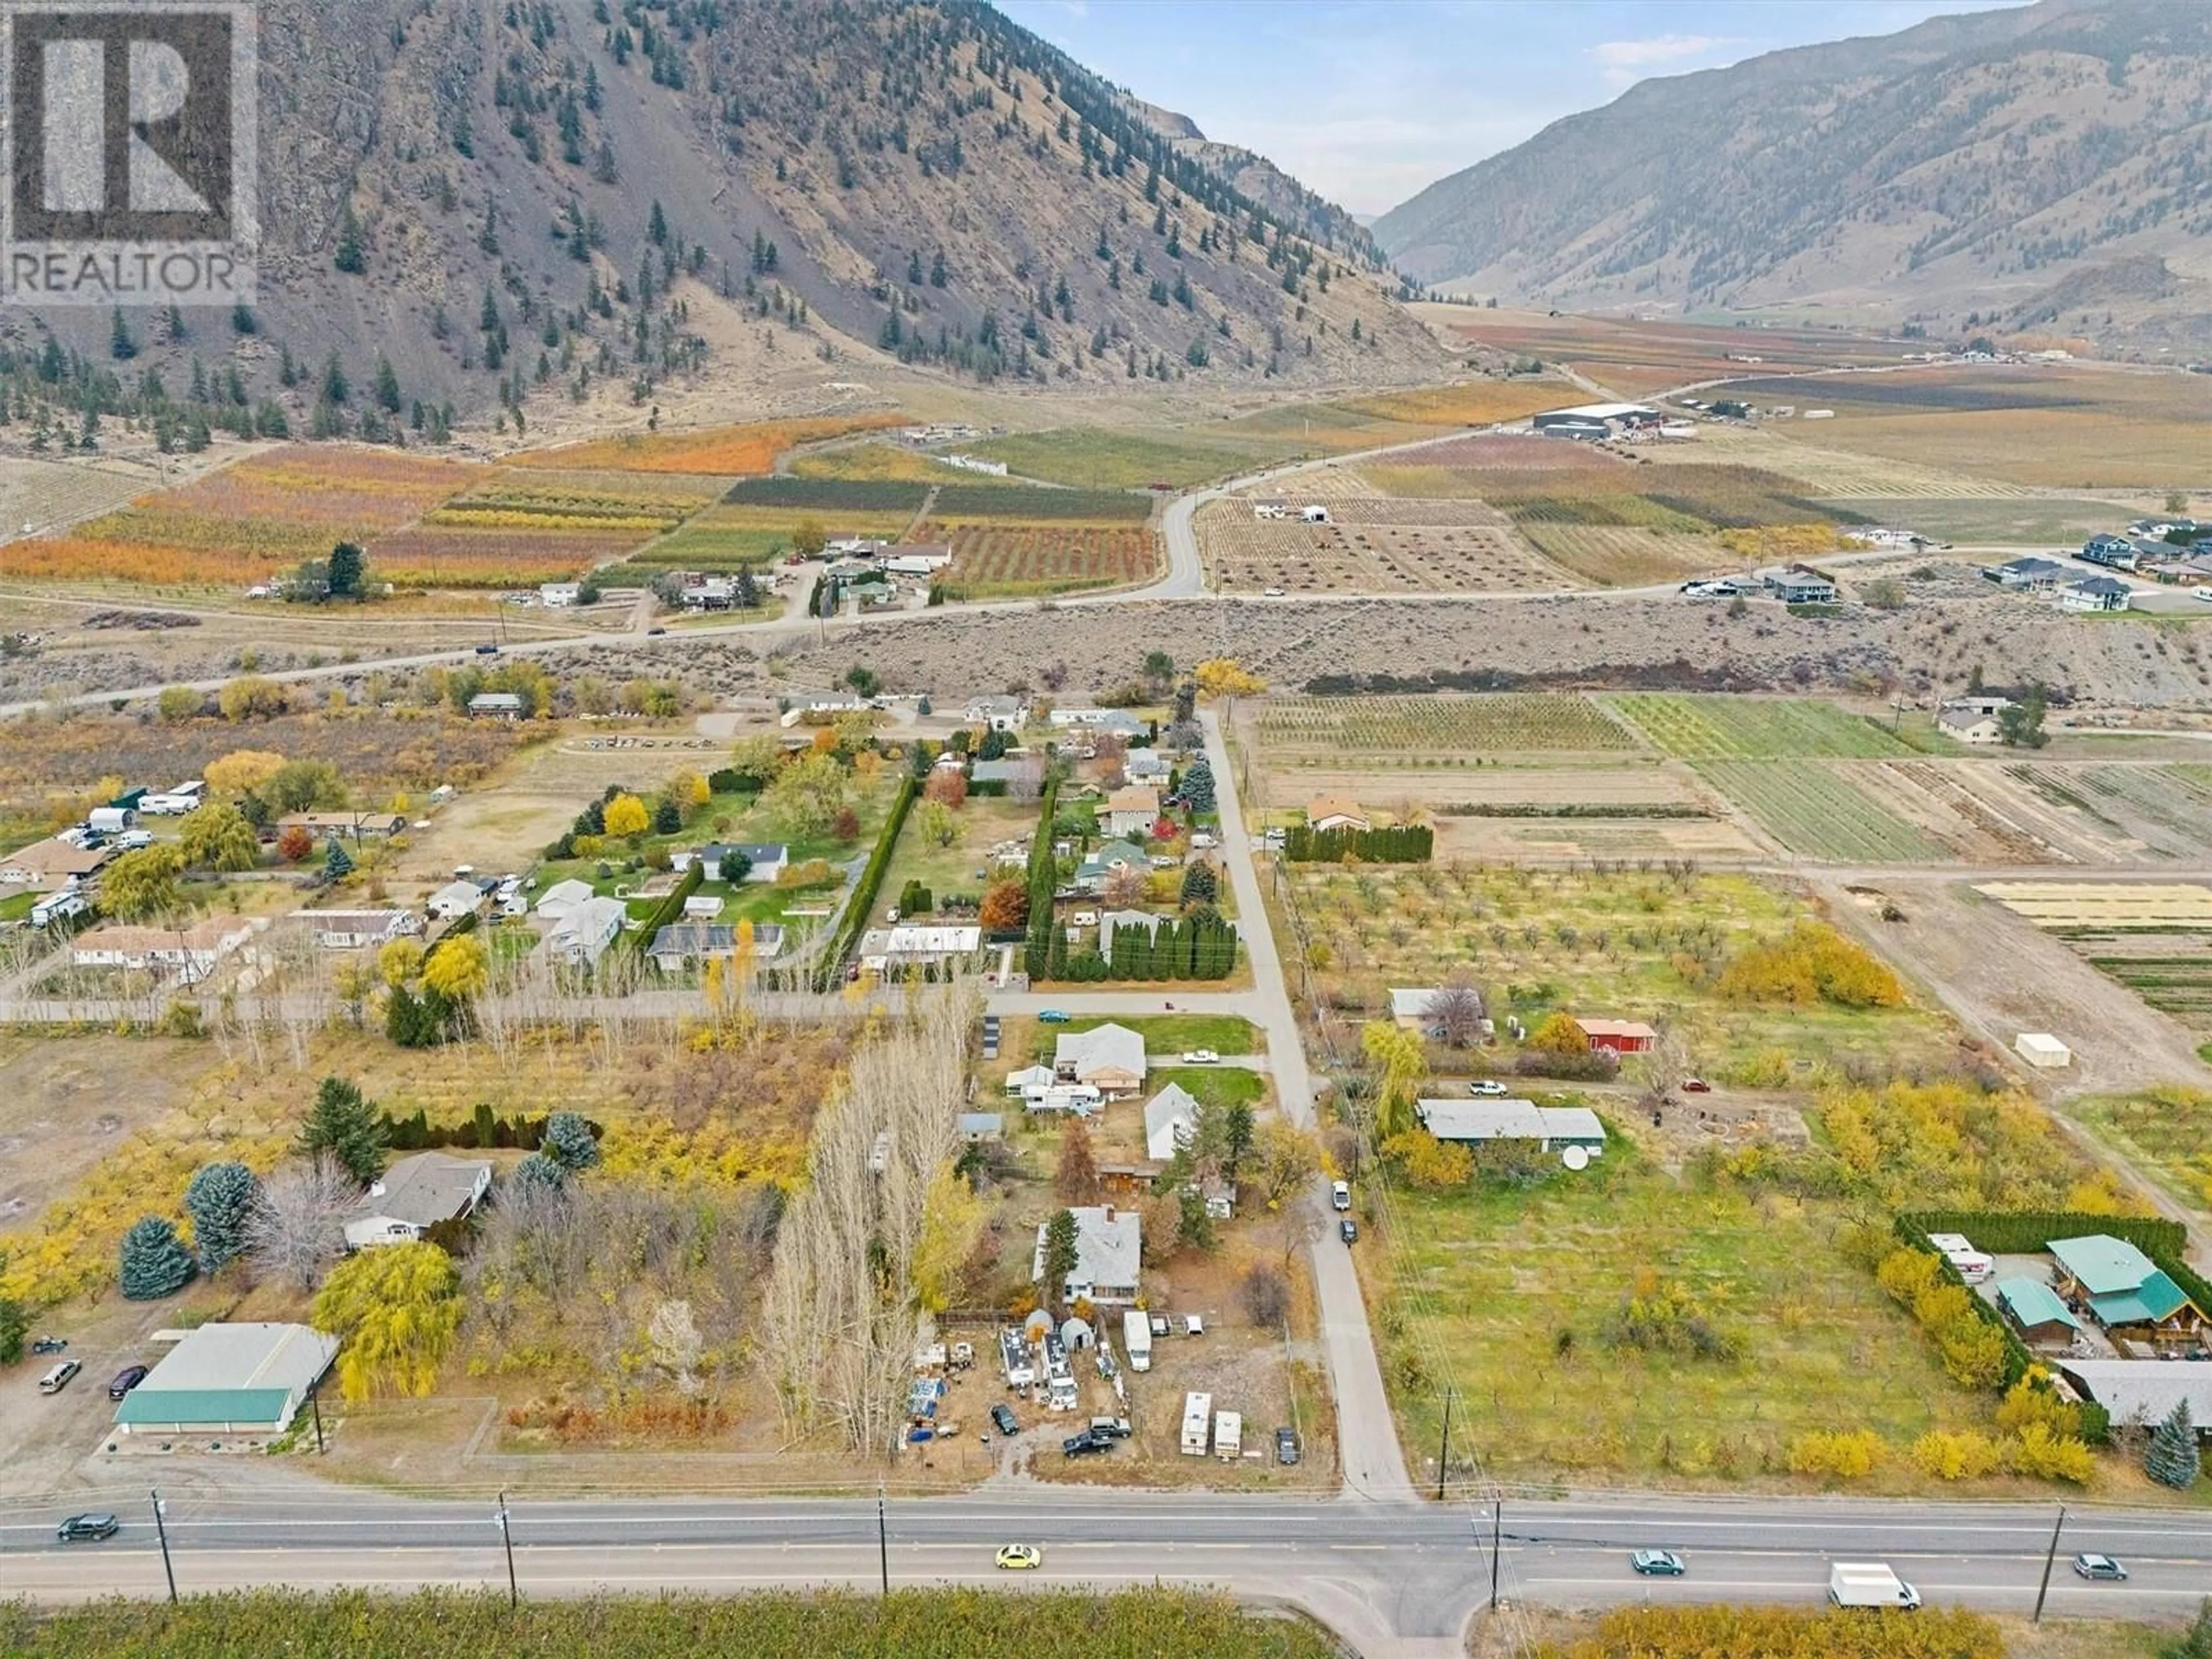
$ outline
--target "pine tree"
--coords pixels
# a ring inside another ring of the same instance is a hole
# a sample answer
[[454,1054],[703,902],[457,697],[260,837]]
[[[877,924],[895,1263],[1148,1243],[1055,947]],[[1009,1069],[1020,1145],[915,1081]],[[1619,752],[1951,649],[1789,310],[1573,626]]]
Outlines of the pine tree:
[[1181,792],[1187,805],[1193,814],[1210,814],[1216,809],[1216,787],[1209,761],[1201,756],[1186,771],[1181,784]]
[[1062,1209],[1054,1212],[1046,1224],[1042,1262],[1043,1267],[1042,1292],[1054,1305],[1063,1302],[1067,1278],[1079,1264],[1078,1226],[1071,1210]]
[[557,1192],[565,1187],[568,1171],[559,1161],[543,1152],[529,1154],[515,1166],[512,1179],[518,1189]]
[[309,1158],[326,1152],[356,1181],[366,1186],[384,1171],[386,1134],[374,1106],[366,1100],[357,1085],[334,1076],[324,1079],[297,1141],[297,1151]]
[[111,356],[117,362],[129,361],[137,355],[138,347],[121,309],[118,306],[112,312],[111,331]]
[[367,267],[361,224],[349,201],[343,209],[334,258],[334,267],[341,272],[357,275],[365,273]]
[[179,1291],[194,1277],[195,1267],[191,1255],[183,1245],[173,1222],[149,1215],[135,1223],[123,1238],[118,1255],[118,1285],[125,1299],[138,1301],[159,1300]]
[[184,1206],[192,1223],[193,1237],[200,1270],[212,1275],[244,1250],[246,1220],[260,1188],[252,1171],[241,1162],[220,1162],[202,1166],[193,1176],[184,1197]]
[[349,542],[340,542],[334,546],[327,567],[327,589],[331,598],[354,598],[360,596],[364,569],[365,556],[360,545]]
[[402,407],[403,397],[394,368],[387,355],[380,354],[375,384],[375,398],[380,407],[388,413],[397,414]]
[[539,1150],[567,1172],[579,1172],[599,1164],[601,1153],[588,1121],[577,1113],[562,1111],[552,1114],[546,1121]]
[[326,879],[334,882],[343,878],[353,872],[355,866],[354,860],[334,835],[328,842],[324,867]]
[[2178,1400],[2173,1409],[2154,1431],[2144,1456],[2144,1470],[2152,1479],[2175,1490],[2186,1491],[2195,1484],[2202,1469],[2200,1453],[2187,1400]]

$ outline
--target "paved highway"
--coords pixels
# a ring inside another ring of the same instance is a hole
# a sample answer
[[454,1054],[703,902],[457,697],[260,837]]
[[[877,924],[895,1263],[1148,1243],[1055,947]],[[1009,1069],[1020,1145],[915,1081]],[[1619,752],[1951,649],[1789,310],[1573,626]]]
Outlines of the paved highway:
[[[1370,1656],[1463,1653],[1463,1631],[1489,1595],[1492,1512],[1486,1504],[1424,1504],[1037,1487],[889,1502],[884,1542],[893,1584],[1013,1581],[990,1565],[997,1544],[1019,1540],[1043,1547],[1042,1582],[1077,1585],[1165,1580],[1207,1583],[1308,1608]],[[1885,1559],[1935,1603],[2024,1613],[2032,1606],[2055,1515],[2053,1508],[1784,1498],[1578,1498],[1556,1502],[1508,1498],[1498,1515],[1500,1583],[1509,1602],[1569,1607],[1717,1599],[1818,1605],[1834,1559]],[[878,1583],[880,1568],[874,1498],[739,1500],[670,1499],[512,1503],[517,1577],[526,1595]],[[166,1520],[179,1589],[187,1592],[258,1584],[410,1586],[505,1582],[493,1498],[429,1501],[328,1492],[309,1498],[173,1498]],[[2212,1517],[2088,1509],[2069,1519],[2051,1593],[2055,1613],[2137,1617],[2186,1611],[2212,1587]],[[0,1506],[0,1592],[48,1599],[165,1590],[147,1497],[135,1490],[78,1498],[71,1508],[112,1506],[126,1524],[107,1544],[60,1547],[52,1529],[64,1510],[52,1504]],[[2067,1570],[2067,1557],[2085,1547],[2122,1556],[2132,1574],[2126,1584],[2087,1584]],[[1690,1565],[1680,1582],[1638,1578],[1626,1559],[1639,1546],[1675,1548]]]

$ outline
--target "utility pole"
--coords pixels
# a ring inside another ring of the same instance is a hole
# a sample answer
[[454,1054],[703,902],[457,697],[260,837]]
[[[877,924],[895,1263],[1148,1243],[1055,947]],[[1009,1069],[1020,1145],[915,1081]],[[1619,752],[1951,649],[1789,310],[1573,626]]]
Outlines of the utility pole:
[[325,1454],[325,1447],[323,1426],[319,1413],[318,1390],[311,1390],[310,1400],[319,1455]]
[[155,1488],[149,1492],[167,1578],[170,1601],[174,1604],[179,1601],[167,1543],[164,1520],[165,1506]]
[[1494,1499],[1492,1546],[1491,1554],[1491,1584],[1489,1610],[1495,1611],[1498,1604],[1500,1565],[1499,1554],[1502,1540],[1502,1495]]
[[2060,1536],[2066,1517],[2065,1505],[2061,1504],[2054,1528],[2031,1623],[2039,1624],[2045,1604]]
[[879,1557],[882,1592],[886,1598],[889,1593],[887,1526],[885,1510],[885,1495],[883,1488],[879,1484],[878,1498],[878,1517]]
[[1438,1460],[1437,1497],[1439,1503],[1444,1498],[1448,1462],[1453,1390],[1449,1383],[1445,1390],[1441,1442]]
[[499,1508],[495,1521],[501,1531],[510,1586],[510,1610],[519,1607],[519,1591],[514,1559],[509,1514],[505,1493],[502,1490],[499,1496]]

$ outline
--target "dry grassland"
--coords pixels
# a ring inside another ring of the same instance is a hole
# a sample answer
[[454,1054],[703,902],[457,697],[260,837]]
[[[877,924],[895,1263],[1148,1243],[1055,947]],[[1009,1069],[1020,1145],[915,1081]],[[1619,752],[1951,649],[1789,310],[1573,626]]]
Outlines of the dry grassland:
[[769,473],[781,455],[802,444],[908,423],[907,416],[883,412],[733,425],[685,434],[638,434],[519,453],[507,459],[507,465],[570,471],[596,469],[625,472],[699,474],[732,477]]
[[1978,884],[1976,890],[2039,927],[2049,928],[2212,928],[2212,886],[2185,883],[2069,883],[2063,881],[1999,881]]

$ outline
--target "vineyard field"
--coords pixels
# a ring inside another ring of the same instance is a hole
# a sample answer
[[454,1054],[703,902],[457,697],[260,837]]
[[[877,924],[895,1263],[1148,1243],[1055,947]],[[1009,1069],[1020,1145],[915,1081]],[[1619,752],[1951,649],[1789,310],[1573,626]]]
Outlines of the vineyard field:
[[1784,848],[1801,856],[1832,861],[1883,864],[1940,862],[1951,858],[1950,849],[1912,823],[1885,809],[1832,769],[1802,759],[1785,761],[1698,761],[1697,772],[1749,815]]
[[1147,527],[1089,525],[1037,524],[946,525],[932,521],[915,532],[918,542],[950,544],[953,561],[944,574],[947,592],[958,599],[1015,597],[1137,583],[1151,579],[1160,567],[1157,539]]
[[804,513],[906,521],[920,510],[928,490],[918,483],[881,480],[774,477],[744,480],[730,489],[722,499],[726,505],[776,510],[787,515]]
[[1012,474],[1090,490],[1138,489],[1158,481],[1180,489],[1235,475],[1255,464],[1249,449],[1210,444],[1177,435],[1171,439],[1093,428],[1069,428],[1012,435],[958,447],[963,452],[1006,463]]
[[637,434],[523,453],[510,459],[507,465],[560,470],[601,469],[625,472],[696,474],[733,477],[771,472],[779,457],[801,444],[907,423],[904,416],[884,412],[732,425],[684,434]]
[[1726,553],[1708,538],[1637,527],[1589,526],[1533,523],[1522,526],[1526,538],[1552,561],[1596,585],[1605,586],[1636,586],[1680,580],[1735,567]]
[[1613,708],[1628,718],[1657,746],[1671,755],[1691,760],[1777,759],[1789,757],[1910,757],[1915,751],[1869,720],[1818,700],[1654,693],[1615,695],[1608,699]]
[[1588,698],[1576,693],[1505,693],[1464,696],[1440,695],[1346,697],[1272,696],[1258,708],[1255,726],[1262,750],[1511,753],[1632,750],[1640,747],[1634,735]]
[[944,483],[951,477],[979,478],[983,475],[961,475],[922,453],[891,442],[874,441],[833,447],[793,457],[788,475],[796,479],[918,483],[927,487]]
[[1343,401],[1342,407],[1352,413],[1394,422],[1443,427],[1483,425],[1519,419],[1559,406],[1565,389],[1557,384],[1528,380],[1485,380],[1447,386],[1407,391]]
[[368,548],[371,577],[407,586],[498,588],[533,586],[544,581],[574,580],[593,565],[638,547],[652,532],[650,528],[545,531],[511,527],[479,527],[425,523],[371,539]]
[[932,517],[950,523],[986,523],[1010,520],[1116,524],[1149,520],[1153,504],[1149,496],[1115,490],[1083,489],[1052,489],[1000,484],[946,483],[939,489]]
[[[1194,526],[1213,586],[1224,592],[1262,592],[1272,587],[1295,593],[1441,592],[1552,591],[1581,585],[1574,574],[1536,554],[1479,503],[1425,502],[1428,522],[1412,524],[1361,522],[1370,507],[1396,507],[1408,503],[1347,501],[1342,523],[1310,524],[1296,520],[1257,520],[1241,501],[1211,503],[1200,511]],[[1437,522],[1456,506],[1460,523]]]

